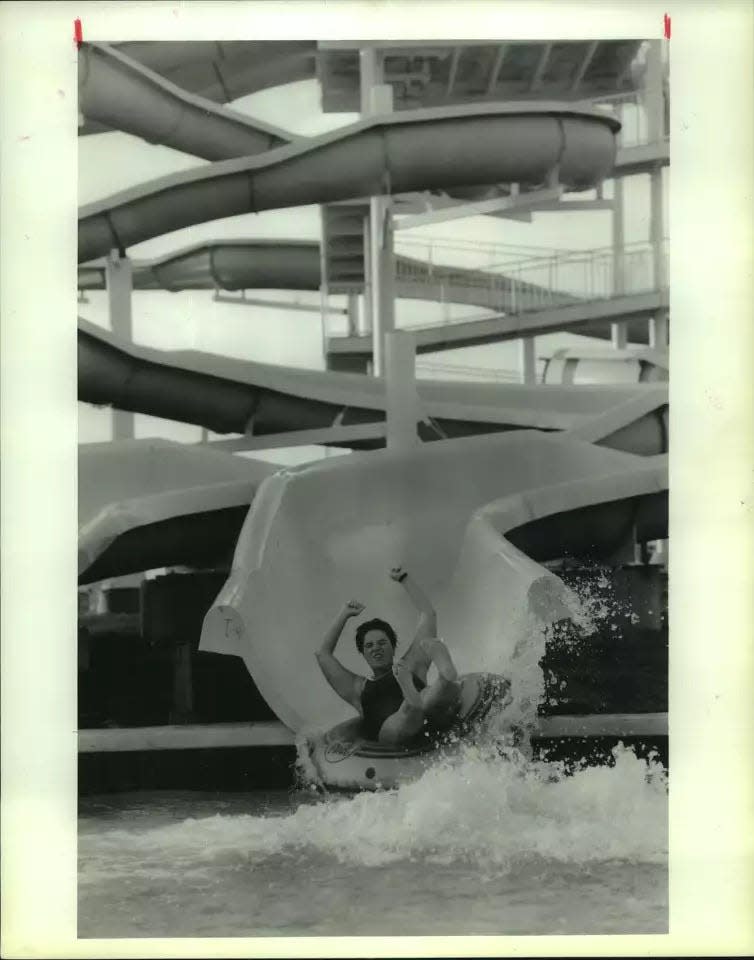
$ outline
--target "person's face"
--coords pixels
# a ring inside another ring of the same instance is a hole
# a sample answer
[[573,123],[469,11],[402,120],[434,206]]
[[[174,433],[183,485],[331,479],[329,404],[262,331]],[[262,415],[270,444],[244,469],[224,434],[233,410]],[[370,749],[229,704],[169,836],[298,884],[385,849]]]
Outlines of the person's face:
[[368,665],[376,672],[383,671],[390,668],[393,662],[394,656],[393,648],[389,638],[382,630],[375,629],[367,632],[364,638],[363,647],[363,655]]

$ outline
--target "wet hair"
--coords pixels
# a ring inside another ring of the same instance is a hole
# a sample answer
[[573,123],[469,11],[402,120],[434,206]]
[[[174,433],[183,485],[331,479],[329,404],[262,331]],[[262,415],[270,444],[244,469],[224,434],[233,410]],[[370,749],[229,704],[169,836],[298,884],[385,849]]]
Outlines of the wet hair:
[[379,630],[385,633],[394,649],[396,648],[397,642],[397,636],[393,627],[387,622],[379,618],[375,618],[361,624],[355,632],[355,641],[358,651],[363,654],[363,647],[365,638],[367,633],[373,630]]

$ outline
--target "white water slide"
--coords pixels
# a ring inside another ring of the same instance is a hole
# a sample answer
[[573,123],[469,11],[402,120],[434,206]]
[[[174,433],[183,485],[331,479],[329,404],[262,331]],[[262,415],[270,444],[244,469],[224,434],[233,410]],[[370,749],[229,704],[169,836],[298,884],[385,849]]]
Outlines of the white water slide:
[[[635,536],[650,539],[665,535],[666,457],[640,456],[597,445],[602,441],[652,454],[665,449],[664,412],[647,448],[631,431],[667,403],[646,390],[580,392],[571,388],[535,402],[523,387],[503,395],[484,385],[422,385],[422,400],[430,420],[480,425],[516,425],[515,432],[448,440],[401,454],[380,450],[282,471],[261,482],[240,534],[229,580],[205,619],[201,649],[241,655],[266,700],[290,729],[331,725],[348,713],[318,673],[313,654],[326,627],[342,602],[353,595],[367,604],[367,614],[390,618],[405,642],[412,629],[412,612],[386,574],[391,565],[405,563],[428,590],[438,608],[441,630],[453,648],[461,669],[510,671],[512,659],[525,655],[532,616],[546,621],[562,614],[563,586],[539,562],[566,554],[610,558]],[[166,177],[81,208],[79,222],[80,264],[185,226],[250,212],[424,190],[452,190],[515,183],[523,189],[540,187],[555,175],[567,190],[588,190],[612,172],[618,122],[598,112],[562,104],[491,104],[410,111],[366,119],[332,133]],[[206,416],[181,374],[230,395],[231,418],[219,429],[242,432],[258,420],[262,429],[291,429],[289,400],[299,416],[302,406],[366,410],[367,421],[384,410],[384,385],[369,379],[275,370],[199,355],[171,355],[123,344],[79,326],[91,401],[133,409],[134,380],[152,396],[168,395],[173,417],[205,424]],[[264,149],[281,132],[240,129],[236,130]],[[341,650],[346,666],[359,666],[350,635]],[[526,427],[567,432],[549,435]]]
[[[353,713],[338,699],[319,672],[314,654],[328,626],[345,601],[353,597],[366,604],[365,618],[379,616],[395,624],[403,652],[415,629],[416,614],[387,574],[391,566],[404,563],[424,586],[438,609],[440,634],[447,639],[461,672],[485,670],[517,676],[532,672],[517,670],[516,657],[533,669],[544,651],[541,625],[563,618],[568,599],[561,581],[537,562],[566,555],[609,560],[637,536],[645,541],[667,536],[667,457],[641,458],[562,435],[526,431],[422,445],[414,452],[401,454],[382,450],[285,470],[262,482],[241,532],[230,577],[205,619],[200,649],[242,656],[259,689],[279,718],[293,730],[329,727]],[[354,645],[352,625],[343,638],[337,653],[347,667],[363,673],[363,665]]]

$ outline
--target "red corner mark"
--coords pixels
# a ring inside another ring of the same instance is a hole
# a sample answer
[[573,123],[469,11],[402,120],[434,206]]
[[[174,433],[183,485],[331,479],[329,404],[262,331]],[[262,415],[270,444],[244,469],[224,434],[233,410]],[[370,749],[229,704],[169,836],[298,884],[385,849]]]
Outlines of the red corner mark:
[[668,14],[664,14],[664,38],[668,40],[671,38],[671,19]]
[[82,26],[81,21],[78,17],[74,21],[74,41],[77,47],[80,47],[83,41]]

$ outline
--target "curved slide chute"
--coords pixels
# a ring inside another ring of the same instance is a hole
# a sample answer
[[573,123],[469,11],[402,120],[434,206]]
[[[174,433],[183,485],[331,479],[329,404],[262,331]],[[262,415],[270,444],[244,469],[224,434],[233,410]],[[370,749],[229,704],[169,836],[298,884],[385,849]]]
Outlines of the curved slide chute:
[[[321,263],[320,244],[315,241],[237,239],[199,243],[159,258],[133,262],[133,289],[138,290],[224,290],[275,289],[319,291],[321,287]],[[514,296],[518,309],[526,306],[527,298],[539,306],[546,297],[546,288],[516,279],[514,294],[512,281],[504,275],[459,267],[431,264],[425,261],[400,255],[395,258],[396,276],[394,292],[400,298],[461,303],[503,311],[511,309]],[[78,286],[79,290],[101,290],[106,288],[106,266],[98,260],[78,267]],[[364,286],[363,246],[359,243],[349,257],[355,286]],[[558,294],[563,304],[578,302],[579,297]],[[345,259],[342,240],[338,255],[341,268]]]
[[[79,400],[199,425],[219,433],[252,433],[259,436],[289,431],[382,422],[386,416],[385,380],[364,375],[295,369],[249,362],[192,351],[167,351],[121,343],[112,334],[80,319],[78,338]],[[423,419],[418,426],[421,439],[434,440],[502,430],[573,430],[587,427],[595,417],[612,414],[615,431],[625,430],[620,447],[643,455],[665,452],[667,440],[667,388],[666,384],[613,387],[536,386],[430,381],[419,381],[417,385]]]
[[[365,617],[382,615],[396,626],[402,653],[414,630],[416,613],[388,576],[389,567],[401,562],[417,575],[437,608],[441,634],[449,640],[460,672],[486,671],[516,676],[516,661],[531,656],[533,616],[541,623],[563,618],[568,598],[562,582],[524,552],[536,542],[541,560],[565,555],[573,539],[578,553],[606,557],[618,552],[633,535],[644,500],[666,490],[666,457],[646,460],[560,435],[520,432],[503,436],[467,438],[423,447],[412,453],[381,451],[284,470],[262,483],[242,530],[229,579],[205,618],[200,649],[241,656],[259,689],[279,718],[292,730],[325,729],[347,718],[349,711],[319,673],[313,654],[336,612],[348,598],[366,603]],[[579,507],[605,503],[612,522],[592,524],[585,538]],[[337,652],[348,669],[363,671],[350,631],[342,640]],[[530,527],[534,521],[554,514],[560,519],[545,536]],[[647,535],[662,536],[661,522],[647,528]],[[576,510],[569,523],[564,514]]]
[[277,470],[274,465],[225,453],[163,440],[146,439],[80,445],[78,453],[79,522],[78,553],[79,583],[85,583],[164,566],[183,565],[208,566],[229,560],[253,495],[263,480]]
[[265,210],[354,199],[375,195],[504,183],[540,185],[556,170],[561,185],[573,190],[588,189],[609,175],[615,161],[618,121],[598,111],[547,103],[526,106],[493,104],[419,110],[369,118],[329,133],[256,156],[223,161],[154,180],[79,209],[78,260],[83,262],[181,228],[216,219]]
[[212,161],[257,154],[288,144],[297,137],[272,125],[254,120],[205,98],[187,92],[112,46],[101,43],[85,43],[79,49],[79,110],[88,122],[116,129],[171,148]]

